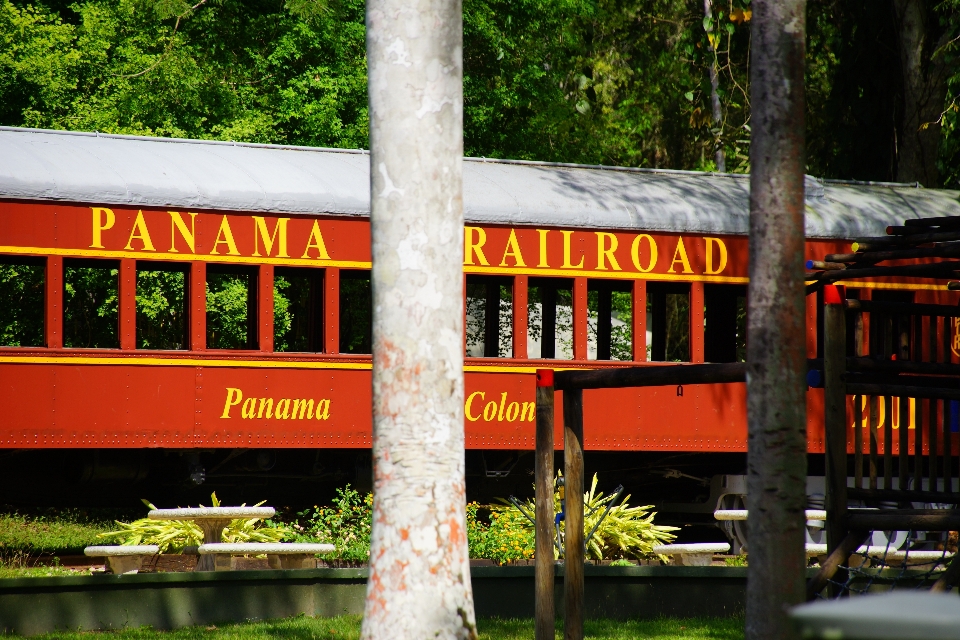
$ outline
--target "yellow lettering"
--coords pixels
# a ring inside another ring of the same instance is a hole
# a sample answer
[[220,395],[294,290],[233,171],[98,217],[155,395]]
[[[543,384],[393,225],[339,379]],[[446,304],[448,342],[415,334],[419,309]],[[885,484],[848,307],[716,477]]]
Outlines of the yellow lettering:
[[143,251],[155,251],[150,235],[143,216],[142,210],[140,210],[137,215],[125,248],[125,250],[133,250],[131,244],[134,239],[141,240]]
[[500,265],[502,267],[507,266],[506,261],[508,256],[513,258],[515,262],[514,267],[524,267],[526,266],[522,256],[517,237],[514,229],[510,229],[510,233],[505,250]]
[[523,402],[521,411],[519,419],[523,422],[529,411],[529,417],[525,419],[528,421],[534,421],[535,417],[535,402]]
[[322,399],[317,403],[316,411],[315,415],[317,420],[323,420],[325,421],[329,419],[330,415],[329,413],[331,405],[331,399]]
[[503,392],[501,395],[501,400],[498,413],[497,420],[502,422],[504,415],[504,411],[506,404],[507,392]]
[[485,392],[477,391],[471,394],[467,399],[465,405],[465,415],[468,420],[472,422],[477,421],[480,417],[480,415],[474,416],[471,413],[471,409],[472,403],[475,397],[479,396],[482,401],[485,397]]
[[215,241],[211,254],[216,255],[220,255],[217,249],[220,244],[226,244],[228,249],[227,253],[230,255],[239,255],[228,220],[227,216],[223,216]]
[[520,412],[520,406],[518,402],[511,402],[506,411],[506,418],[508,422],[515,422]]
[[571,264],[571,238],[574,231],[560,231],[563,235],[563,263],[562,268],[571,268],[582,269],[584,265],[584,258],[582,255],[579,264],[575,265]]
[[498,407],[496,401],[489,401],[485,407],[483,413],[484,420],[488,422],[492,421],[496,416]]
[[[314,400],[310,399],[308,400],[294,399],[293,404],[293,408],[291,418],[296,419],[304,419],[304,415],[308,419],[312,419],[313,417]],[[299,409],[299,417],[297,414]]]
[[548,254],[547,237],[549,230],[538,229],[539,239],[539,262],[538,267],[549,268],[548,259]]
[[[892,429],[899,429],[900,425],[900,411],[901,401],[899,397],[893,397],[891,404],[891,414],[890,416]],[[915,398],[908,398],[908,429],[915,429]]]
[[242,391],[237,388],[227,388],[227,394],[221,419],[230,419],[230,411],[232,407],[240,404],[243,397]]
[[684,274],[693,273],[688,260],[683,239],[682,237],[678,237],[678,242],[670,268],[668,269],[668,273],[675,273],[674,267],[678,261],[682,264]]
[[273,250],[274,243],[278,241],[278,252],[277,257],[290,257],[287,253],[287,228],[288,218],[279,218],[271,236],[268,231],[265,218],[258,216],[252,216],[255,224],[254,241],[254,251],[253,256],[260,256],[259,249],[259,241],[262,241],[268,258]]
[[[706,237],[706,259],[705,274],[710,275],[716,275],[722,273],[726,267],[728,258],[727,249],[724,243],[720,238]],[[718,266],[714,270],[713,265],[713,253],[714,245],[716,245],[718,252]]]
[[311,232],[306,248],[302,257],[304,259],[309,258],[309,252],[311,248],[316,249],[318,254],[316,259],[330,260],[318,222],[314,220]]
[[[597,270],[607,270],[606,261],[609,260],[614,270],[618,271],[622,270],[619,266],[614,254],[618,246],[618,239],[613,233],[596,232],[598,244]],[[610,243],[609,249],[606,246],[608,239]]]
[[[653,270],[656,265],[658,257],[658,248],[656,242],[652,236],[645,234],[639,234],[633,241],[631,249],[631,253],[634,266],[640,273],[647,273]],[[640,253],[640,244],[645,238],[648,242],[650,250],[650,255],[648,263],[646,267],[641,266]]]
[[255,418],[256,398],[249,398],[244,400],[242,408],[242,418],[246,419],[250,419]]
[[274,413],[274,417],[278,419],[289,419],[290,399],[283,399],[277,400],[277,402]]
[[270,398],[261,398],[257,415],[258,420],[259,419],[264,417],[264,411],[266,408],[266,413],[265,417],[269,420],[272,416],[273,404],[273,400]]
[[177,230],[190,249],[190,253],[195,253],[195,222],[197,213],[188,213],[191,219],[190,231],[188,231],[184,221],[180,213],[172,211],[168,212],[171,217],[171,247],[168,252],[179,253],[175,246]]
[[111,229],[115,223],[115,214],[111,209],[105,208],[95,208],[92,208],[92,243],[89,248],[105,248],[102,242],[102,232]]
[[[465,227],[464,250],[464,265],[474,265],[473,259],[475,254],[481,265],[489,266],[489,263],[484,254],[482,248],[486,241],[486,233],[484,229],[477,227]],[[475,232],[477,240],[474,241]]]

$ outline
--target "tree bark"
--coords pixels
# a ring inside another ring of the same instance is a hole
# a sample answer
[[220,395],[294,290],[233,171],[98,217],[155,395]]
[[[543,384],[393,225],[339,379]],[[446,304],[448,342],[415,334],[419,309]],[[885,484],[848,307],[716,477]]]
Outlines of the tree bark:
[[367,50],[369,87],[373,320],[373,426],[374,500],[370,571],[361,637],[367,639],[476,638],[465,521],[463,384],[462,41],[462,9],[458,0],[367,0]]
[[804,236],[804,98],[805,0],[757,0],[753,2],[751,69],[752,116],[749,272],[747,393],[748,397],[748,524],[750,533],[745,636],[750,640],[796,637],[787,615],[788,608],[805,600],[804,510],[806,505],[805,314],[803,272]]
[[[722,113],[718,89],[719,83],[717,68],[717,62],[716,47],[711,43],[708,48],[708,52],[713,55],[708,71],[711,88],[711,115],[716,132],[713,133],[715,162],[718,172],[725,172],[725,154],[722,144],[721,136],[722,130]],[[704,0],[704,14],[707,19],[713,19],[711,0]],[[716,31],[712,25],[707,30],[708,36]]]
[[934,3],[927,0],[893,0],[899,34],[899,52],[903,82],[903,110],[897,152],[897,180],[901,182],[918,182],[927,187],[934,188],[940,184],[937,164],[941,129],[940,120],[947,94],[947,70],[943,55],[934,57],[933,53],[943,44],[944,35],[934,11]]

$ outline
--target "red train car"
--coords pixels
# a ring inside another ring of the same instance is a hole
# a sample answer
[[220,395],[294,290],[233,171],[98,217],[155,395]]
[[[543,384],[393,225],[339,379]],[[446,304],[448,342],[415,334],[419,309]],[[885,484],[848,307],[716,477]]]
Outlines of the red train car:
[[[371,443],[369,327],[369,156],[364,152],[9,129],[0,129],[0,292],[7,310],[0,312],[0,444],[18,475],[28,469],[77,468],[61,478],[113,478],[126,484],[158,473],[174,483],[163,465],[179,465],[178,478],[326,478],[332,482],[365,474],[363,458],[344,457],[344,451],[363,452]],[[734,361],[743,357],[748,265],[748,180],[746,176],[468,159],[464,166],[464,267],[467,301],[465,430],[468,458],[479,455],[483,478],[502,479],[534,445],[534,369],[613,367],[681,362]],[[652,470],[659,479],[741,472],[747,441],[743,384],[683,388],[594,391],[585,396],[585,445],[600,469]],[[906,217],[960,214],[956,193],[902,186],[807,180],[807,257],[846,251],[853,236],[877,235]],[[857,295],[956,304],[958,295],[929,280],[857,282]],[[822,453],[821,392],[809,391],[809,452]],[[818,299],[808,297],[807,355],[817,357]],[[275,463],[287,452],[299,456],[299,472]],[[698,454],[694,467],[669,462],[685,454]]]

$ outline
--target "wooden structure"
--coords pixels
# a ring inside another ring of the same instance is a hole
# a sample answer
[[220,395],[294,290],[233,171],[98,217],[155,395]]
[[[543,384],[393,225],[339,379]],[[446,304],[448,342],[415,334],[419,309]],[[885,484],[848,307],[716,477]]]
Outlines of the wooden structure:
[[568,640],[581,640],[583,636],[584,602],[584,482],[583,459],[584,425],[584,390],[664,386],[678,386],[677,395],[682,397],[682,385],[742,383],[746,378],[746,363],[679,365],[656,367],[639,367],[600,371],[557,371],[542,369],[537,371],[536,498],[536,555],[535,564],[536,640],[546,640],[554,638],[554,616],[553,593],[554,571],[553,538],[554,534],[553,489],[553,436],[555,391],[562,392],[565,507],[564,566],[564,637]]
[[[868,277],[910,276],[937,279],[939,288],[958,290],[960,283],[941,280],[958,277],[960,262],[928,259],[960,256],[960,218],[909,220],[902,226],[888,228],[888,237],[860,239],[852,245],[855,253],[828,255],[825,261],[807,264],[820,270],[809,290],[823,289],[823,308],[827,540],[829,555],[821,570],[808,584],[808,599],[814,598],[835,577],[843,581],[842,570],[850,554],[866,540],[871,531],[960,531],[960,483],[957,439],[960,392],[960,305],[920,304],[909,300],[861,300],[848,298],[844,287],[828,283]],[[960,582],[960,563],[955,558],[933,587],[942,591]],[[952,509],[914,509],[915,503],[954,505]],[[848,508],[848,500],[863,501],[870,509]],[[896,509],[875,509],[881,502],[898,504]]]

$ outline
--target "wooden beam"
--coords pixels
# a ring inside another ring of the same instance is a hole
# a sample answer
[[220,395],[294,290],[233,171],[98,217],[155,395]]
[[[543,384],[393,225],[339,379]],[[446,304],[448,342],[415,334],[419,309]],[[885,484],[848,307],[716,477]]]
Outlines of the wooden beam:
[[528,276],[522,275],[513,278],[512,331],[512,357],[518,359],[526,359],[528,355],[527,343],[528,329]]
[[553,370],[539,368],[537,372],[536,405],[535,480],[535,640],[555,640],[555,629],[554,584],[555,580],[554,541],[554,404]]
[[824,309],[824,358],[825,390],[824,405],[826,485],[825,506],[827,513],[827,549],[837,549],[846,535],[845,519],[847,504],[847,428],[846,395],[844,380],[846,360],[846,315],[838,292],[836,296],[824,295],[827,302]]
[[339,301],[340,279],[340,269],[336,267],[328,267],[324,270],[323,287],[323,314],[324,318],[323,329],[323,345],[322,352],[330,354],[339,353],[339,335],[340,324]]
[[261,264],[259,267],[257,304],[258,324],[259,350],[271,354],[274,350],[274,266],[269,264]]
[[190,349],[194,351],[206,350],[206,263],[199,261],[191,262],[189,277],[189,313],[190,335]]
[[584,600],[584,515],[583,495],[584,489],[583,464],[583,390],[570,388],[563,393],[564,443],[564,482],[566,502],[564,536],[564,640],[583,640]]
[[59,349],[63,347],[63,258],[59,256],[48,256],[46,260],[44,313],[45,317],[45,343],[48,348]]
[[587,354],[588,333],[587,324],[587,278],[574,278],[572,297],[573,333],[573,360],[587,360]]
[[632,292],[632,336],[633,360],[637,362],[643,362],[647,361],[647,354],[646,333],[647,329],[646,312],[647,305],[646,294],[646,281],[642,280],[634,280]]
[[744,382],[746,378],[746,363],[718,363],[716,364],[678,364],[632,367],[613,369],[556,371],[555,376],[556,389],[583,389],[614,388]]

